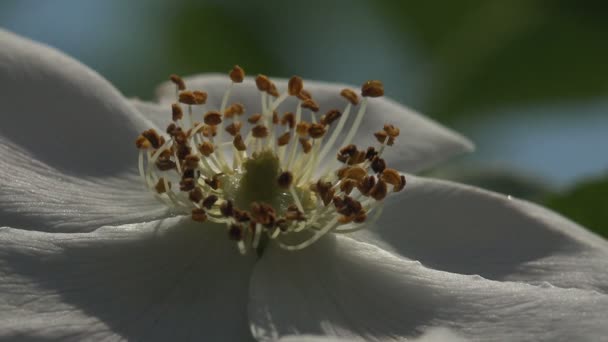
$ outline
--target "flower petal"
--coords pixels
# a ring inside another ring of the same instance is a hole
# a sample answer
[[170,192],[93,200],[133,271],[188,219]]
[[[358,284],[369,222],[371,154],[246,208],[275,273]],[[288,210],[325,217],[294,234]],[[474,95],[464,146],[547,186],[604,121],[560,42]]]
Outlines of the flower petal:
[[114,225],[144,221],[167,216],[167,208],[155,199],[151,193],[144,188],[141,180],[133,174],[111,177],[89,177],[85,178],[67,175],[62,172],[34,159],[30,154],[11,144],[11,143],[0,144],[0,224],[18,228],[57,232],[90,231],[104,225]]
[[374,228],[356,237],[365,241],[371,242],[408,258],[421,261],[426,266],[455,273],[477,274],[489,279],[519,281],[535,284],[546,282],[559,287],[589,289],[608,293],[608,242],[574,223],[553,212],[531,203],[477,188],[450,182],[407,176],[408,184],[402,194],[388,199],[381,217]]
[[[456,155],[473,150],[473,146],[467,139],[427,118],[387,98],[370,98],[366,114],[358,131],[354,143],[365,147],[377,145],[373,133],[381,129],[385,123],[391,123],[400,128],[401,134],[398,143],[386,150],[386,158],[390,160],[393,167],[410,172],[427,168]],[[332,109],[342,110],[347,102],[339,94],[342,88],[354,88],[348,85],[313,81],[305,81],[305,87],[319,104],[321,109],[320,114]],[[204,74],[185,78],[186,84],[190,89],[199,89],[209,92],[209,98],[207,102],[211,107],[218,108],[225,90],[230,81],[228,76],[213,74]],[[232,92],[234,101],[242,102],[249,113],[259,112],[261,108],[260,95],[252,78],[247,77],[242,85],[237,85]],[[167,104],[175,101],[175,87],[168,82],[159,87],[157,91],[161,104]],[[291,96],[279,109],[280,113],[287,111],[295,111],[298,102]],[[287,89],[287,79],[273,79],[281,93]],[[351,117],[351,123],[354,117],[354,108]],[[344,131],[342,136],[347,135]]]
[[123,340],[154,341],[251,340],[245,308],[250,274],[254,258],[242,257],[228,238],[224,227],[216,225],[197,225],[188,220],[174,218],[151,223],[101,228],[92,233],[70,234],[52,234],[4,228],[0,231],[0,340],[27,340],[39,338],[58,340]]
[[249,311],[254,335],[261,340],[270,340],[294,334],[331,335],[347,338],[361,338],[368,341],[394,341],[416,336],[431,326],[447,327],[466,338],[488,341],[556,340],[599,340],[608,334],[608,327],[605,323],[608,306],[608,296],[592,291],[486,280],[478,276],[462,275],[428,269],[417,262],[405,260],[371,245],[341,236],[325,238],[301,252],[287,252],[277,249],[268,250],[253,272]]
[[0,134],[0,144],[11,142],[25,149],[36,159],[46,163],[61,171],[79,175],[94,176],[117,174],[133,166],[136,155],[134,140],[142,128],[150,125],[112,85],[95,72],[71,58],[54,49],[18,36],[0,29]]

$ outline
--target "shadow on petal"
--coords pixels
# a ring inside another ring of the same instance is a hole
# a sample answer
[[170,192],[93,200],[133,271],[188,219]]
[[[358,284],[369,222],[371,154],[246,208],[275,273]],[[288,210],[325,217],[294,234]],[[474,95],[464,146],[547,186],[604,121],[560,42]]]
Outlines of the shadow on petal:
[[36,338],[111,339],[119,337],[129,340],[155,341],[170,340],[251,340],[245,309],[251,269],[254,259],[241,256],[227,238],[224,226],[210,225],[197,225],[177,219],[169,219],[155,223],[105,228],[86,234],[51,234],[5,229],[0,236],[0,270],[3,280],[0,302],[0,336]]

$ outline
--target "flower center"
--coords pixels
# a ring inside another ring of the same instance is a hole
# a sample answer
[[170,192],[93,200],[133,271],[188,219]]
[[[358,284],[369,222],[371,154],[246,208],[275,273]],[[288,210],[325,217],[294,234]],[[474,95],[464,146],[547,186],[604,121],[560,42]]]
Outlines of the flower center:
[[[319,107],[298,76],[292,77],[283,93],[263,74],[254,78],[261,97],[261,112],[252,114],[244,121],[245,107],[238,103],[228,104],[233,87],[244,80],[244,70],[236,65],[230,73],[230,79],[219,109],[206,108],[207,93],[197,90],[188,90],[180,77],[172,74],[171,79],[176,86],[176,101],[171,107],[171,121],[166,130],[168,137],[161,136],[153,129],[146,130],[135,141],[140,152],[138,166],[143,182],[156,198],[179,214],[189,214],[194,221],[224,223],[230,238],[235,241],[242,254],[259,246],[261,241],[274,240],[283,248],[293,250],[305,248],[329,232],[348,233],[365,227],[365,223],[378,217],[388,190],[401,191],[405,186],[405,178],[395,170],[388,168],[381,156],[386,146],[394,145],[400,129],[388,124],[374,134],[378,144],[362,150],[351,143],[365,115],[368,97],[383,96],[383,85],[378,81],[369,81],[363,84],[361,91],[362,101],[353,90],[345,89],[339,93],[345,100],[344,110],[331,109],[318,118]],[[291,95],[299,100],[295,111],[279,114],[278,107]],[[351,109],[358,107],[350,128],[345,128]],[[341,146],[335,158],[327,158],[335,146]],[[346,134],[337,144],[343,130]],[[187,105],[187,116],[182,107]]]

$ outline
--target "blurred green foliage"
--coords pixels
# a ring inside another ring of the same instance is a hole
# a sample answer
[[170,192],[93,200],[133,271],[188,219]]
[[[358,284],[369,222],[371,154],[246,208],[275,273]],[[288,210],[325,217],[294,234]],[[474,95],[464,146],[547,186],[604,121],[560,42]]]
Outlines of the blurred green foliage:
[[600,235],[608,238],[608,202],[607,198],[608,192],[608,174],[602,178],[585,181],[569,190],[562,193],[550,196],[543,202],[546,206],[561,213],[566,216]]

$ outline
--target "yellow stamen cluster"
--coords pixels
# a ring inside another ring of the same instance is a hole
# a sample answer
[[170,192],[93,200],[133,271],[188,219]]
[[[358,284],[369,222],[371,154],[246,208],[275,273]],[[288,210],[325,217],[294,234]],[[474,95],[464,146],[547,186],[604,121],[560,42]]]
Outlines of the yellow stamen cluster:
[[[301,249],[313,243],[328,232],[344,233],[363,228],[365,222],[378,216],[389,190],[400,191],[405,187],[405,177],[389,167],[381,157],[385,146],[393,145],[399,134],[399,129],[387,123],[375,136],[379,145],[361,149],[351,143],[365,113],[368,98],[382,96],[384,91],[381,81],[366,81],[361,88],[362,100],[352,89],[344,89],[339,93],[345,100],[345,107],[342,111],[332,108],[319,117],[320,106],[305,88],[303,80],[298,75],[291,78],[283,92],[265,75],[255,76],[255,85],[260,92],[261,111],[244,118],[246,110],[241,103],[228,104],[233,87],[246,80],[243,68],[236,66],[229,73],[230,81],[219,108],[206,108],[207,93],[199,90],[188,90],[182,77],[171,75],[170,80],[176,85],[176,102],[171,105],[171,122],[165,130],[166,138],[153,129],[145,130],[135,141],[140,152],[138,164],[142,180],[157,198],[178,213],[191,215],[192,221],[224,223],[230,239],[235,240],[240,251],[245,254],[249,248],[259,248],[265,241],[274,240],[282,247],[289,250]],[[325,161],[325,157],[332,152],[354,106],[358,108],[352,124],[342,141],[335,160]],[[289,96],[297,98],[298,104],[294,111],[279,113],[280,106]],[[187,105],[187,116],[182,107]]]

